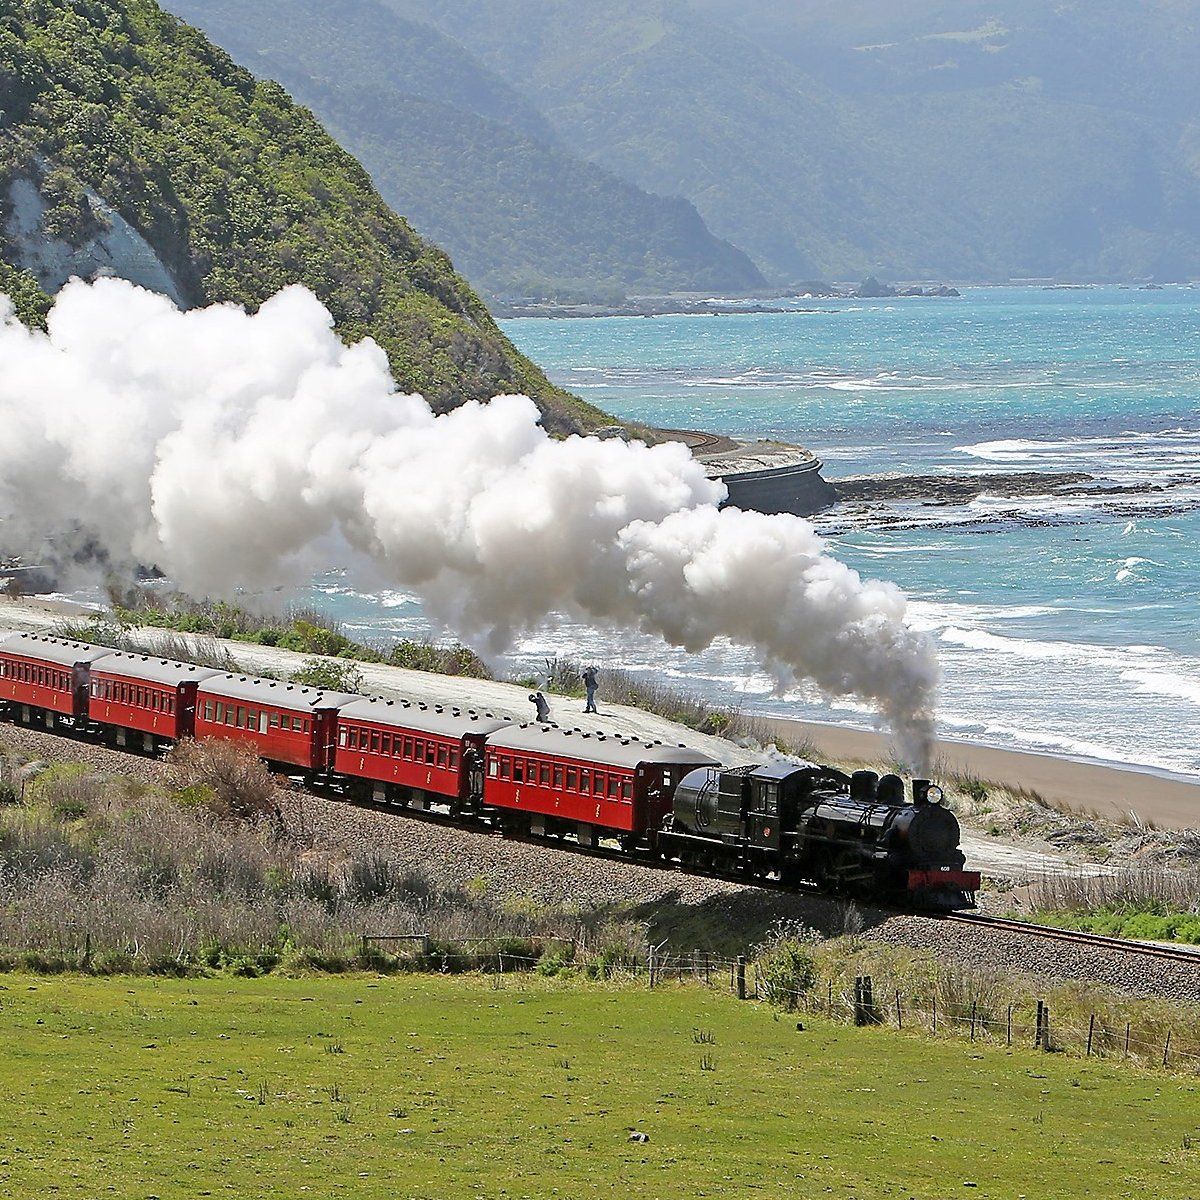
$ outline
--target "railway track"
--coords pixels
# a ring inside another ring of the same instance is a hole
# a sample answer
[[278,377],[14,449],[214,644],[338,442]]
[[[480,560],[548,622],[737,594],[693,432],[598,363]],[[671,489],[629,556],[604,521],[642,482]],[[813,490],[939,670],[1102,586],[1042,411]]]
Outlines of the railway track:
[[1104,949],[1180,962],[1187,962],[1200,968],[1200,948],[1192,948],[1140,941],[1060,928],[983,914],[957,912],[941,914],[927,914],[937,919],[1076,945]]

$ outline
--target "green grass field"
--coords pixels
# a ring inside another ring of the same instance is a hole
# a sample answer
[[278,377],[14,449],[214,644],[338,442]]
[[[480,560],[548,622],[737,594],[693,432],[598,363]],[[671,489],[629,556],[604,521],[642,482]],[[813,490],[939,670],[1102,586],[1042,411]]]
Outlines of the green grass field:
[[[0,982],[0,1196],[148,1197],[499,1197],[878,1197],[1179,1198],[1200,1196],[1200,1082],[1121,1066],[815,1022],[798,1032],[795,1019],[700,988],[608,986],[529,977],[344,977],[174,980],[12,976]],[[646,1145],[628,1141],[633,1127],[650,1135]]]

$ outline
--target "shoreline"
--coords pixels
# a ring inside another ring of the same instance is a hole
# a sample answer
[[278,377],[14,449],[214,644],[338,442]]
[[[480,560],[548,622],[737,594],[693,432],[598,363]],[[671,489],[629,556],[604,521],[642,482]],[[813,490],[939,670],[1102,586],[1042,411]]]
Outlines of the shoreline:
[[[1200,775],[1193,779],[1142,765],[1083,760],[939,737],[935,742],[935,774],[965,774],[1006,787],[1031,790],[1056,807],[1126,822],[1134,812],[1144,822],[1175,829],[1200,828]],[[834,760],[865,762],[887,761],[891,756],[891,738],[887,733],[776,716],[763,719],[782,737],[808,741]]]

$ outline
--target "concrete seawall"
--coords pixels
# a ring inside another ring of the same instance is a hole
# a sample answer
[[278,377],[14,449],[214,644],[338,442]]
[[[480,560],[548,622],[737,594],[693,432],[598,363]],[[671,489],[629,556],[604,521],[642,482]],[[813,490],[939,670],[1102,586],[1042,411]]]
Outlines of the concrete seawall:
[[802,447],[769,441],[735,442],[725,440],[719,449],[706,450],[702,445],[695,449],[696,456],[704,465],[710,477],[722,479],[729,492],[728,505],[769,514],[784,513],[800,516],[810,516],[827,509],[837,502],[836,490],[821,475],[821,463],[812,452]]
[[810,516],[829,508],[838,500],[832,485],[820,474],[821,462],[815,459],[808,463],[737,473],[721,474],[729,492],[728,505],[769,514],[786,513],[801,516]]

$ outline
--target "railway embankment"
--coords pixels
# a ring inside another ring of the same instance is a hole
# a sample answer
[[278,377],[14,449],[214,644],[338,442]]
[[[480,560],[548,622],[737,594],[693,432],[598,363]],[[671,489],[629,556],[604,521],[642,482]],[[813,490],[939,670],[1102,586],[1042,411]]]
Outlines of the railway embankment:
[[[500,909],[568,906],[646,925],[650,939],[667,942],[677,953],[704,946],[726,954],[749,951],[781,926],[811,929],[826,937],[850,936],[868,960],[872,949],[928,955],[952,971],[985,979],[1003,975],[1088,988],[1098,985],[1131,995],[1200,1003],[1200,963],[1150,958],[1131,950],[1100,946],[1072,946],[1033,934],[889,912],[825,896],[759,887],[545,843],[505,839],[487,829],[449,824],[436,819],[351,807],[333,797],[290,790],[279,797],[286,828],[325,855],[382,858],[436,880],[440,887],[467,889]],[[38,730],[3,725],[0,742],[27,759],[82,762],[95,771],[164,787],[170,780],[163,762]]]

